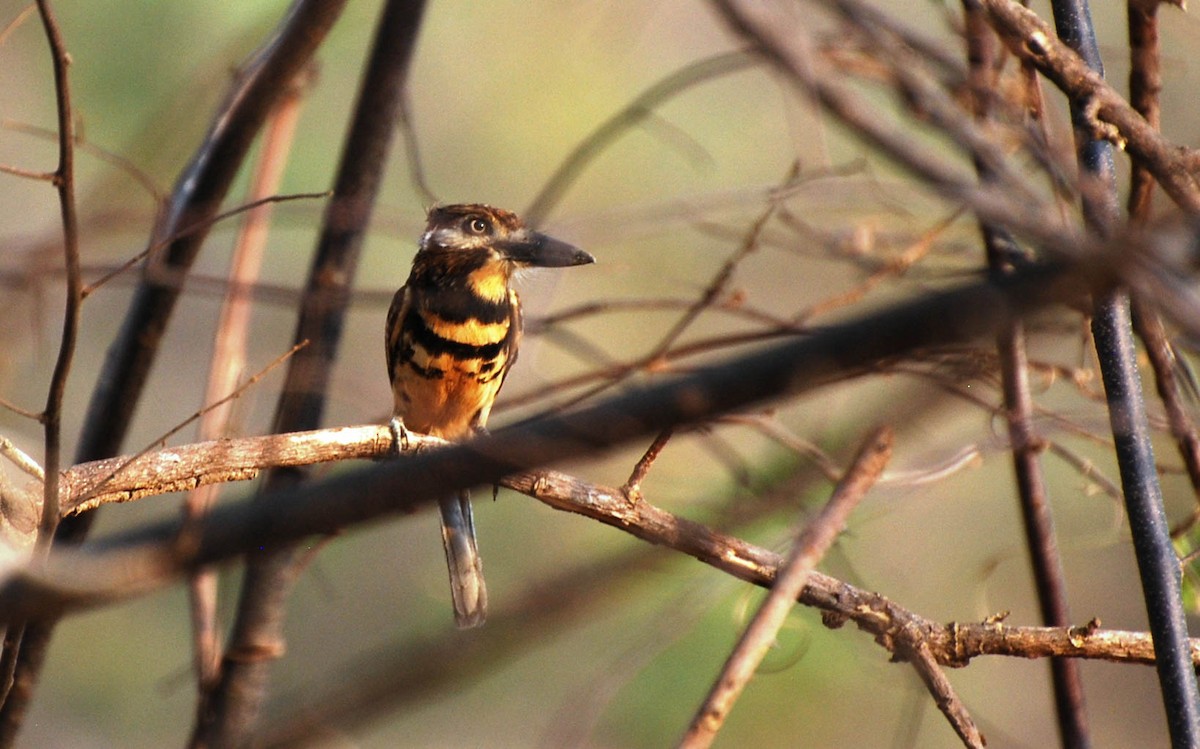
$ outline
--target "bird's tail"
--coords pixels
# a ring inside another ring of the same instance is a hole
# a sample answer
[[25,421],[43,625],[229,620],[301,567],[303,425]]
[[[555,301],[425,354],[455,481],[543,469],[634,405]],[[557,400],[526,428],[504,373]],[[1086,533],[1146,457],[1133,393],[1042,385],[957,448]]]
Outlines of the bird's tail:
[[455,496],[442,498],[439,502],[442,528],[442,535],[449,573],[456,624],[462,629],[482,625],[486,617],[487,596],[477,544],[469,493],[465,490]]

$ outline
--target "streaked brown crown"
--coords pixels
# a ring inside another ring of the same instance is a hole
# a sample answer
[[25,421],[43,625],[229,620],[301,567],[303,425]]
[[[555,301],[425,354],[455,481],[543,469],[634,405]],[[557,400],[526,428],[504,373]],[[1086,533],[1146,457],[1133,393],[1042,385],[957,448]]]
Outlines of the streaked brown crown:
[[455,204],[434,207],[428,211],[426,233],[421,237],[420,250],[438,250],[473,249],[491,245],[498,241],[523,239],[526,232],[524,223],[515,213],[483,204]]
[[595,262],[591,255],[567,243],[528,228],[515,213],[483,204],[456,204],[436,207],[429,211],[426,231],[422,237],[409,282],[416,285],[439,286],[471,278],[483,298],[499,299],[513,272],[526,267],[564,267]]

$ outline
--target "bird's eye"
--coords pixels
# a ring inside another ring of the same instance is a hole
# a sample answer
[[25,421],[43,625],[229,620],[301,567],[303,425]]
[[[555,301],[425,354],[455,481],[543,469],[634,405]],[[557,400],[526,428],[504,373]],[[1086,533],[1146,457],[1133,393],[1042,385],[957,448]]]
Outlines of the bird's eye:
[[468,233],[476,235],[484,235],[489,233],[490,229],[490,224],[483,218],[477,216],[469,218],[465,221],[464,227]]

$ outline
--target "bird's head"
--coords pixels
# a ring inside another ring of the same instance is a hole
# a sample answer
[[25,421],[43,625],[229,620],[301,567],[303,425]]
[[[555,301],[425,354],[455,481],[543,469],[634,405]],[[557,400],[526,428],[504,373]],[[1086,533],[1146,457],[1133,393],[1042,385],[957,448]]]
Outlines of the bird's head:
[[502,268],[506,277],[518,269],[533,267],[565,267],[594,263],[594,257],[577,247],[528,228],[515,213],[482,204],[456,204],[433,207],[428,213],[426,230],[421,239],[420,253],[439,255],[445,262],[495,265]]

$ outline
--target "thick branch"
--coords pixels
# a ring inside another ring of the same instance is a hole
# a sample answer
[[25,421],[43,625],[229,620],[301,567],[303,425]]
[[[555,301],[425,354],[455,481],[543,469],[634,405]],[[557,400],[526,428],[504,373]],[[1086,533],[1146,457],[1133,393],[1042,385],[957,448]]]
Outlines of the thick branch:
[[[321,423],[327,388],[337,356],[358,263],[400,115],[409,68],[425,8],[424,1],[388,0],[381,11],[335,180],[333,195],[327,207],[299,313],[294,342],[309,344],[290,361],[273,422],[273,431],[281,432],[317,428]],[[268,671],[274,656],[283,651],[283,628],[290,589],[313,553],[307,548],[282,546],[254,552],[249,556],[232,632],[216,684],[202,699],[191,746],[244,746],[257,718],[268,682]],[[272,470],[265,483],[268,492],[303,480],[303,472]]]
[[[186,274],[197,256],[211,225],[206,220],[215,215],[249,148],[266,117],[300,70],[306,66],[345,5],[345,0],[296,0],[274,36],[239,70],[236,81],[212,121],[208,134],[177,182],[167,216],[156,232],[156,238],[177,237],[149,263],[147,276],[139,286],[118,337],[111,348],[92,398],[78,452],[81,461],[114,454],[125,434],[182,285],[172,280]],[[186,231],[193,226],[204,227],[195,231]]]
[[[247,64],[212,123],[210,131],[177,184],[167,218],[159,227],[159,237],[177,237],[159,260],[184,274],[198,253],[209,226],[204,220],[215,214],[265,116],[293,76],[309,60],[340,13],[346,0],[296,0],[276,33]],[[139,286],[116,341],[112,345],[94,390],[77,449],[77,460],[87,460],[116,453],[131,422],[166,325],[181,290],[177,283],[157,284],[148,276]],[[10,693],[0,714],[0,744],[11,743],[36,683],[54,628],[53,620],[31,624],[21,639],[15,679],[20,688]],[[81,515],[57,527],[54,544],[79,542],[88,533],[91,515]],[[182,229],[199,224],[203,230],[181,233]]]
[[[1065,656],[1153,664],[1153,645],[1147,633],[1100,630],[1098,621],[1072,628],[1006,626],[1002,621],[944,625],[921,617],[883,597],[813,571],[799,601],[826,610],[825,623],[834,628],[851,621],[874,636],[881,645],[894,652],[898,639],[918,633],[940,664],[958,667],[983,654],[1031,657]],[[4,617],[73,610],[145,591],[199,565],[235,557],[242,549],[228,543],[219,551],[204,537],[181,540],[166,529],[182,527],[177,523],[164,523],[126,538],[94,543],[83,551],[55,551],[43,573],[10,573],[0,586],[0,612]],[[630,503],[619,488],[590,483],[557,471],[542,470],[511,475],[502,483],[557,509],[598,520],[644,540],[681,551],[738,578],[762,586],[770,586],[783,559],[779,555],[665,511],[645,501]],[[387,426],[362,426],[270,437],[200,443],[144,456],[147,465],[168,466],[229,444],[228,454],[248,455],[245,465],[268,461],[272,449],[281,448],[277,454],[368,457],[395,455]],[[409,433],[412,457],[277,496],[273,511],[278,517],[277,531],[286,530],[288,513],[303,512],[316,495],[328,496],[336,506],[354,502],[377,485],[372,474],[400,471],[400,483],[436,497],[420,478],[450,455],[472,457],[470,445],[452,445],[432,451],[428,448],[446,442]],[[225,525],[246,522],[256,526],[248,533],[234,533],[250,545],[272,535],[260,533],[270,522],[253,513],[262,503],[218,507],[213,520]],[[409,513],[428,503],[412,493],[393,509]],[[1200,639],[1190,642],[1192,660],[1200,666]],[[99,473],[100,464],[84,464],[79,475]],[[342,525],[332,515],[326,525],[331,532]]]
[[[14,617],[74,606],[158,584],[195,566],[220,561],[253,548],[277,545],[414,508],[445,492],[489,483],[558,460],[585,455],[680,424],[693,423],[774,397],[802,392],[912,350],[985,336],[1014,315],[1045,305],[1062,295],[1073,297],[1078,291],[1057,272],[1037,269],[1015,274],[1001,283],[975,283],[881,310],[858,320],[832,326],[803,339],[788,341],[677,377],[648,384],[584,409],[506,428],[465,444],[329,479],[275,495],[288,505],[265,501],[222,506],[204,521],[188,528],[186,543],[179,543],[180,524],[169,520],[93,545],[83,569],[73,569],[72,555],[51,555],[52,566],[70,576],[57,578],[67,591],[77,589],[82,601],[18,574],[0,588],[0,615]],[[563,508],[586,513],[593,506],[602,520],[624,527],[628,517],[641,521],[629,531],[653,540],[687,534],[688,522],[658,518],[651,509],[631,508],[622,493],[600,494],[587,490]],[[512,482],[517,489],[554,501],[544,476]],[[703,542],[687,551],[701,557],[717,554],[727,561],[741,558],[726,548]],[[742,574],[752,575],[762,566],[750,557]],[[26,595],[30,586],[41,590],[43,597]]]
[[[122,456],[78,465],[63,473],[64,514],[74,514],[106,504],[133,501],[144,497],[186,490],[209,484],[253,479],[263,470],[275,467],[289,467],[359,458],[364,459],[386,457],[392,449],[390,432],[385,426],[361,426],[233,439],[222,439],[163,449],[138,456]],[[440,443],[436,438],[414,437],[416,445]]]

